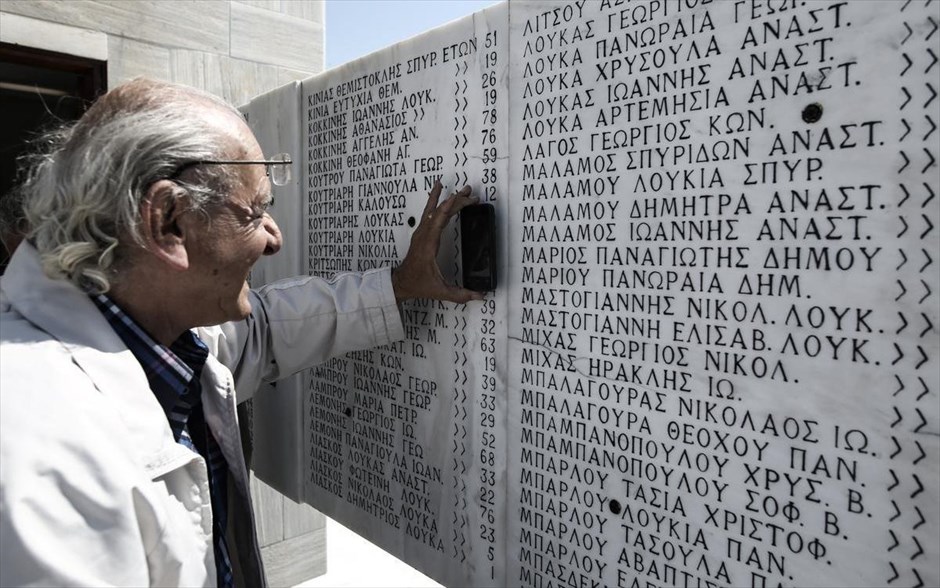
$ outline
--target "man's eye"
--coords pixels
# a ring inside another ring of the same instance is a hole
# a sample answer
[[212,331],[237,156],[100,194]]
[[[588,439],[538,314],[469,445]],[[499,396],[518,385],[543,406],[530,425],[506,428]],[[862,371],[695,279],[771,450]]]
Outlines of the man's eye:
[[272,205],[273,207],[273,197],[267,201],[261,204],[252,207],[252,219],[257,220],[263,218],[265,214],[269,213]]

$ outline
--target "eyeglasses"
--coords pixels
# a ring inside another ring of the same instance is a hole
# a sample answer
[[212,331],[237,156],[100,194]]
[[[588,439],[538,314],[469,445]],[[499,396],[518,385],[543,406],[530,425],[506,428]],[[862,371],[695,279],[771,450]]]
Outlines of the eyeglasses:
[[289,183],[291,179],[291,168],[292,160],[290,155],[286,153],[274,155],[270,160],[203,160],[188,162],[180,166],[170,177],[170,179],[176,179],[184,172],[192,166],[201,165],[237,165],[254,164],[265,165],[266,169],[266,174],[274,185],[279,186],[283,186]]

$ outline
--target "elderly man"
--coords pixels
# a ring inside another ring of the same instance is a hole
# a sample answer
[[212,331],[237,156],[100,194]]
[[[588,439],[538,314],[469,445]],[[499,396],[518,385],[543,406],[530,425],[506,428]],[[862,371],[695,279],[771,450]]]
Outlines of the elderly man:
[[342,275],[329,282],[307,277],[278,282],[253,292],[245,283],[252,266],[261,256],[275,254],[282,246],[279,228],[265,210],[271,201],[268,163],[237,110],[191,88],[137,79],[102,96],[76,125],[52,138],[49,152],[35,164],[23,189],[29,234],[13,256],[0,290],[0,584],[170,586],[265,584],[254,528],[246,467],[240,449],[235,406],[264,381],[274,381],[346,351],[385,344],[404,336],[397,303],[416,296],[464,302],[480,295],[445,283],[435,261],[441,233],[450,218],[473,201],[468,188],[439,204],[440,184],[431,193],[409,251],[399,268]]

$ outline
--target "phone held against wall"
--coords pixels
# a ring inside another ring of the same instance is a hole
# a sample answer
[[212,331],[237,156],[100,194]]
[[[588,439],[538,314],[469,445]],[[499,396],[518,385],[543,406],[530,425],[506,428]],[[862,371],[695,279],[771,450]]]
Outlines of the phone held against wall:
[[463,284],[464,288],[481,292],[495,291],[497,271],[495,209],[492,204],[475,204],[462,209],[460,213],[460,226]]

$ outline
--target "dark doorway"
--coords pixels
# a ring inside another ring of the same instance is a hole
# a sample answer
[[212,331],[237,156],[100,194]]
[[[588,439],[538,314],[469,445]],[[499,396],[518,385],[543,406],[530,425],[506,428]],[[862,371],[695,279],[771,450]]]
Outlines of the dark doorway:
[[0,274],[5,268],[12,248],[18,242],[17,235],[18,203],[12,192],[17,180],[17,159],[26,152],[30,140],[43,130],[65,122],[77,120],[91,103],[107,89],[107,71],[106,62],[0,42],[0,238]]

